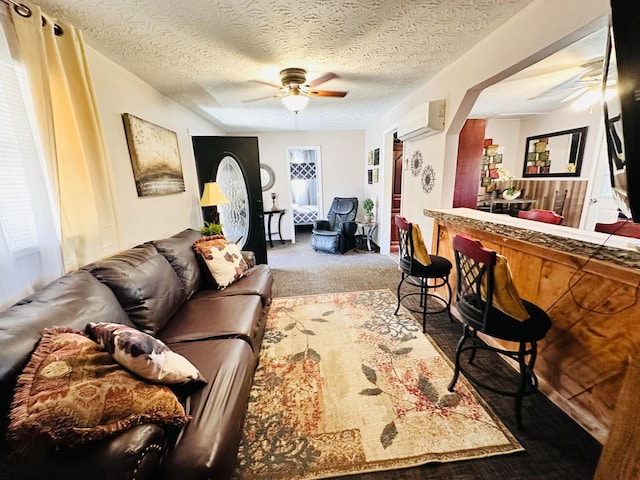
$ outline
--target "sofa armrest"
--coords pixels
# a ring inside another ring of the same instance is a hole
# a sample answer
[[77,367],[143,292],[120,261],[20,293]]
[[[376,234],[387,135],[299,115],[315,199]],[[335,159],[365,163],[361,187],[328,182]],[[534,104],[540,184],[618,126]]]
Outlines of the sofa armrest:
[[247,264],[249,268],[250,268],[254,267],[256,263],[256,259],[255,254],[253,251],[241,251],[243,258]]
[[28,449],[15,450],[0,444],[0,478],[16,480],[41,480],[60,479],[77,480],[90,478],[97,480],[129,480],[133,478],[143,480],[157,479],[159,468],[166,453],[167,443],[173,441],[175,434],[156,424],[142,424],[128,429],[114,436],[101,440],[58,450],[49,450],[36,442]]
[[184,356],[196,366],[208,382],[190,395],[186,410],[191,419],[183,429],[173,448],[166,457],[163,466],[163,473],[160,478],[167,480],[231,479],[237,463],[237,452],[241,439],[244,420],[247,409],[256,360],[249,342],[239,338],[216,339],[180,342],[171,345],[172,350]]

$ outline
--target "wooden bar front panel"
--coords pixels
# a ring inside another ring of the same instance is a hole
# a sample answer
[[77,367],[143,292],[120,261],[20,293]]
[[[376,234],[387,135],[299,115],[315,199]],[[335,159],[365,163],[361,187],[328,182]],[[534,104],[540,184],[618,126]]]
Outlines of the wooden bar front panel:
[[[536,304],[547,312],[552,320],[552,328],[540,343],[536,369],[543,392],[601,442],[605,441],[611,426],[614,410],[630,356],[640,356],[640,305],[638,290],[640,274],[637,270],[552,249],[447,221],[437,220],[434,235],[438,254],[455,261],[451,240],[460,231],[479,239],[486,247],[494,249],[508,258],[513,274],[515,283],[521,297]],[[450,284],[455,288],[456,276],[454,272]]]

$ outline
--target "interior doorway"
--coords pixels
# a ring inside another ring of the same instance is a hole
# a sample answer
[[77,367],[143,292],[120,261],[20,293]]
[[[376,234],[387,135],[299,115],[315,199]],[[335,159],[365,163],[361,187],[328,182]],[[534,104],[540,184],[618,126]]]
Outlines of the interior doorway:
[[321,151],[319,146],[287,147],[287,155],[289,168],[293,226],[294,233],[292,240],[295,244],[295,233],[301,230],[309,230],[322,213],[321,158]]
[[615,223],[618,219],[618,205],[613,195],[611,186],[609,162],[606,139],[604,137],[604,131],[600,136],[600,144],[598,150],[596,165],[592,174],[591,191],[589,195],[589,201],[585,217],[584,224],[580,227],[586,230],[593,231],[596,223]]
[[397,228],[395,224],[395,215],[401,214],[402,182],[403,156],[403,142],[397,138],[396,134],[394,134],[393,153],[393,159],[391,207],[390,238],[390,253],[398,252],[399,248],[399,241]]
[[[206,182],[217,181],[229,202],[220,206],[219,211],[224,235],[231,240],[237,242],[242,249],[254,251],[257,264],[267,264],[267,254],[264,227],[262,193],[260,182],[260,172],[258,138],[252,137],[193,136],[192,141],[201,196]],[[210,207],[204,207],[203,219],[212,222]]]

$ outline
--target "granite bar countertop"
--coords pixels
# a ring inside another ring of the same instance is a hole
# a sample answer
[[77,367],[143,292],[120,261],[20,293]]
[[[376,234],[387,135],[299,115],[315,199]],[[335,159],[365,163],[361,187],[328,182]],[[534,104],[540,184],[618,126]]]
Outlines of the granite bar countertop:
[[454,223],[542,246],[564,252],[608,262],[635,269],[640,269],[640,239],[630,238],[589,231],[517,218],[506,215],[491,213],[465,208],[455,208],[451,209],[424,209],[423,214],[428,217]]

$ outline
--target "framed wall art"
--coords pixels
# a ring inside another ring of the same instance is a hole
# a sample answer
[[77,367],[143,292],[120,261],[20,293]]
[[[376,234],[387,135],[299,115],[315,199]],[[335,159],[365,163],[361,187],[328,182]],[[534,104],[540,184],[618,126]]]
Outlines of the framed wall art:
[[502,148],[497,144],[493,143],[493,139],[485,139],[484,142],[483,153],[481,161],[481,166],[480,179],[482,188],[490,185],[492,179],[498,179],[499,177],[498,169],[500,168],[503,161],[503,157]]
[[185,188],[177,137],[175,132],[149,122],[130,114],[122,114],[137,192],[139,197],[169,194],[173,193],[184,192]]

